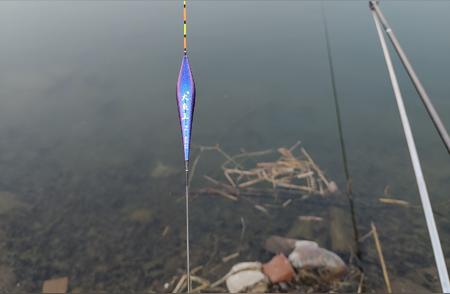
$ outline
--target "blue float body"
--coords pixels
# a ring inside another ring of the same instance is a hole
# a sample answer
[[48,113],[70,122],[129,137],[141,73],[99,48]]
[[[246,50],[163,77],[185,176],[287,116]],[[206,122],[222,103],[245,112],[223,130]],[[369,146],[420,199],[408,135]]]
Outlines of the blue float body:
[[195,85],[190,66],[188,56],[184,54],[182,61],[177,84],[177,99],[178,111],[182,134],[182,138],[184,153],[184,158],[187,162],[189,159],[191,136],[192,124],[194,111],[195,101]]

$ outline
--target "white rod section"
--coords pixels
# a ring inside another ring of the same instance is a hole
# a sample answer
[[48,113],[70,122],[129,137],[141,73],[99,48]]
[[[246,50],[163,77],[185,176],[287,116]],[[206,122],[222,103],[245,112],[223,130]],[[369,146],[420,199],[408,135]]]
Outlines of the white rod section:
[[405,108],[402,96],[389,52],[386,43],[378,17],[374,10],[371,10],[373,16],[380,41],[395,96],[410,155],[417,183],[429,233],[442,289],[443,293],[450,293],[450,283],[445,260],[433,214],[428,192],[415,144],[413,136]]
[[444,124],[441,120],[439,115],[433,105],[425,89],[413,68],[406,54],[403,50],[392,29],[384,16],[381,11],[376,1],[371,1],[370,4],[371,9],[375,12],[377,16],[379,21],[384,28],[387,35],[391,41],[393,46],[396,51],[410,78],[430,117],[436,128],[448,152],[450,153],[450,138]]

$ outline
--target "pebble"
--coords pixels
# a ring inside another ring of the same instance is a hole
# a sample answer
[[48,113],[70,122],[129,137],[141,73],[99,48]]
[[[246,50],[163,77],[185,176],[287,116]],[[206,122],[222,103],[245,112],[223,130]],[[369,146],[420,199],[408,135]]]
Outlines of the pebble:
[[226,284],[227,288],[230,293],[240,293],[244,292],[249,293],[261,293],[266,291],[268,287],[269,282],[267,278],[262,272],[262,264],[258,262],[245,262],[234,265],[228,274],[228,278],[226,280]]
[[278,236],[270,236],[265,242],[264,247],[267,251],[276,254],[284,253],[282,254],[288,255],[292,252],[295,247],[295,244],[297,240],[295,239],[286,238]]
[[263,265],[263,273],[266,274],[272,283],[287,282],[291,281],[295,277],[295,273],[288,259],[282,253],[273,257],[271,261]]
[[319,247],[316,242],[308,241],[297,241],[293,252],[288,256],[291,263],[296,269],[301,270],[305,269],[308,270],[317,270],[320,276],[319,278],[324,282],[329,282],[341,278],[347,273],[348,269],[346,265],[338,255],[328,250]]

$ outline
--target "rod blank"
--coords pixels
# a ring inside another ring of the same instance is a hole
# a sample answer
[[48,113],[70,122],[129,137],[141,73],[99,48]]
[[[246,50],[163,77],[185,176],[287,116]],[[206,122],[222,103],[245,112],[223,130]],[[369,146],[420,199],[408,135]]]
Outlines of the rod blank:
[[439,115],[433,105],[426,91],[413,68],[408,58],[402,48],[395,34],[384,16],[381,11],[378,5],[377,1],[370,1],[370,8],[375,12],[377,16],[379,21],[382,25],[393,45],[414,86],[424,105],[442,140],[448,152],[450,153],[450,138],[444,124],[442,122]]
[[442,249],[438,232],[435,222],[433,213],[426,184],[417,152],[413,136],[406,111],[400,89],[392,62],[382,30],[380,22],[375,11],[372,8],[372,13],[384,55],[390,78],[397,103],[400,116],[410,155],[415,175],[424,212],[427,226],[431,241],[434,255],[439,275],[441,285],[443,293],[450,293],[450,283],[444,255]]

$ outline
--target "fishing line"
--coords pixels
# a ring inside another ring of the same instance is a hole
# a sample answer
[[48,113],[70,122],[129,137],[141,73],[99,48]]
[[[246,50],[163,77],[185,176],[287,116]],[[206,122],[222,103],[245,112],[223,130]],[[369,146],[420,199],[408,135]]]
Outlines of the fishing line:
[[191,136],[193,118],[195,102],[195,85],[189,62],[187,51],[187,21],[186,0],[183,0],[183,54],[181,66],[178,77],[177,88],[177,105],[182,137],[185,165],[185,198],[186,202],[185,206],[186,220],[186,268],[187,286],[188,292],[191,292],[190,259],[189,225],[189,160]]
[[352,181],[349,170],[347,158],[346,148],[344,138],[341,116],[339,103],[334,69],[328,28],[328,24],[325,11],[324,3],[325,2],[321,1],[321,10],[324,27],[324,32],[326,44],[328,64],[330,73],[330,77],[335,107],[338,128],[340,144],[341,148],[341,152],[346,180],[346,195],[349,203],[351,215],[354,239],[356,247],[356,256],[361,259],[361,252],[359,246],[359,233],[357,227],[356,216],[354,206],[353,196],[352,189]]

